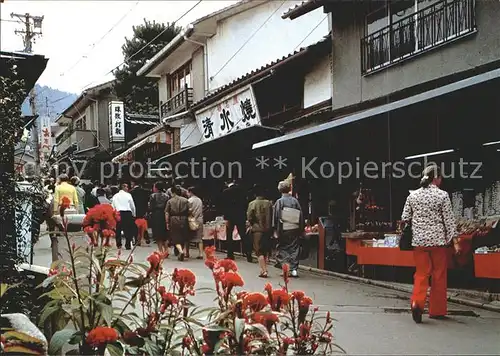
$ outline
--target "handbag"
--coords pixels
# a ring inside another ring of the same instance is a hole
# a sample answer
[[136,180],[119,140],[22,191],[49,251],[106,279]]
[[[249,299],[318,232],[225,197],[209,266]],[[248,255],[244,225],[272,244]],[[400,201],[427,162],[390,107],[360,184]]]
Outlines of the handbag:
[[190,230],[195,231],[197,231],[199,229],[200,225],[199,223],[194,216],[190,215],[192,216],[188,216],[188,222]]
[[413,250],[412,241],[412,226],[411,222],[407,222],[409,223],[406,223],[404,228],[403,228],[401,236],[400,235],[399,246],[400,250],[405,251],[409,251]]

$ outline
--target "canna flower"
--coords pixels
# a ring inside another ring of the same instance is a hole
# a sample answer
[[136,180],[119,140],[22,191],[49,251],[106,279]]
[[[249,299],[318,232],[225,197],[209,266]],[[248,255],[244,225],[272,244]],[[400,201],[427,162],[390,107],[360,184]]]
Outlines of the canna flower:
[[253,314],[252,318],[254,322],[264,325],[270,334],[272,332],[272,328],[278,321],[279,323],[279,318],[276,314],[272,313],[268,313],[258,312]]
[[191,337],[187,336],[185,336],[182,341],[182,347],[185,348],[190,349],[192,344],[192,340]]
[[195,274],[191,271],[187,269],[175,269],[172,277],[173,281],[179,288],[179,294],[183,294],[185,293],[194,295],[194,287],[196,283],[196,278]]
[[319,342],[324,343],[331,343],[333,339],[333,335],[329,332],[325,332],[321,334],[319,338]]
[[162,299],[163,303],[167,306],[173,305],[178,303],[178,299],[174,294],[170,293],[166,293],[162,295]]
[[300,302],[305,295],[306,294],[302,291],[293,291],[292,294],[292,298],[296,300],[296,301],[300,303]]
[[223,285],[227,290],[229,294],[233,287],[241,287],[245,284],[242,278],[239,274],[235,272],[230,271],[226,273],[225,273],[222,281]]
[[271,306],[274,311],[280,311],[282,308],[287,306],[291,298],[290,294],[288,294],[286,290],[280,289],[281,290],[276,290],[272,291],[272,298],[270,302]]
[[71,201],[67,196],[63,196],[60,202],[60,209],[62,209],[64,210],[70,207],[71,203]]
[[224,259],[217,262],[216,267],[217,268],[225,269],[223,270],[226,272],[232,271],[235,272],[239,269],[238,268],[236,264],[233,260],[229,259]]
[[162,296],[166,293],[166,290],[165,286],[160,286],[157,288],[157,292]]
[[300,300],[300,308],[306,308],[308,309],[313,302],[311,298],[309,297],[305,297]]
[[205,261],[205,265],[211,270],[213,270],[215,267],[217,263],[217,259],[213,257],[207,257],[207,259]]
[[331,315],[329,310],[326,315],[326,323],[329,324],[333,321],[332,320]]
[[102,346],[106,344],[113,343],[117,341],[119,337],[118,332],[114,328],[108,327],[99,326],[91,330],[88,334],[86,340],[87,344],[91,345],[93,347],[97,347]]
[[207,258],[215,257],[215,252],[216,250],[215,246],[207,246],[204,251]]
[[149,275],[153,273],[159,273],[161,269],[162,257],[162,256],[158,251],[154,251],[146,260],[150,263],[150,267],[147,273]]
[[288,284],[289,280],[289,277],[290,269],[288,264],[283,264],[282,268],[283,274],[283,278],[285,283]]
[[249,309],[253,312],[258,312],[265,308],[268,304],[268,302],[265,296],[261,293],[257,292],[252,292],[254,293],[247,293],[243,299],[243,310],[245,310]]

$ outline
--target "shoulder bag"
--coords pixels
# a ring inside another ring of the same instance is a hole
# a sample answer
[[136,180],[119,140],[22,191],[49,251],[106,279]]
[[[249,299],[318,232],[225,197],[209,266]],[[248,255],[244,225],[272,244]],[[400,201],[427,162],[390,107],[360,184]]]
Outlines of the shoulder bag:
[[412,241],[412,225],[411,221],[406,223],[402,231],[402,233],[400,237],[399,244],[400,250],[405,251],[409,251],[413,250]]

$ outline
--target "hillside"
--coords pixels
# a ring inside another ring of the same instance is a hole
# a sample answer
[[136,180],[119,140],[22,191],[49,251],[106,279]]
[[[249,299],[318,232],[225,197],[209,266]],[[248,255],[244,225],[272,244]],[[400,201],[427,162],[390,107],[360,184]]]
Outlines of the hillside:
[[[62,91],[45,86],[41,86],[36,84],[35,88],[36,98],[36,105],[38,116],[49,116],[53,120],[70,105],[75,101],[78,95]],[[32,115],[28,99],[26,99],[22,106],[22,115]]]

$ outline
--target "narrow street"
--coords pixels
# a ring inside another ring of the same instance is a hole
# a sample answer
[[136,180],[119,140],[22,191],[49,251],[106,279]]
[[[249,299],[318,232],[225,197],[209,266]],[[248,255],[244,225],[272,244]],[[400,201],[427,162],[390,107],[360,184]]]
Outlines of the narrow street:
[[[450,319],[445,321],[430,320],[424,317],[424,323],[420,325],[414,324],[408,311],[408,296],[403,293],[329,277],[324,277],[302,273],[299,279],[292,280],[292,287],[303,291],[314,299],[315,305],[325,312],[329,310],[337,321],[335,334],[337,343],[352,355],[440,354],[438,355],[500,354],[500,314],[479,309],[449,304]],[[281,281],[279,270],[270,267],[271,277],[267,280],[257,278],[258,264],[250,264],[240,257],[237,262],[247,290],[260,291],[269,280],[276,287]],[[174,257],[165,261],[164,267],[168,270],[181,266],[190,269],[197,275],[197,288],[212,287],[211,274],[202,261],[193,259],[180,263]],[[44,236],[36,246],[34,264],[42,266],[50,266],[50,240]],[[141,247],[134,252],[135,261],[145,261],[147,257],[154,249],[153,247]],[[204,294],[194,296],[194,302],[204,305],[210,305],[212,298]],[[196,252],[192,250],[192,255],[196,257]]]

